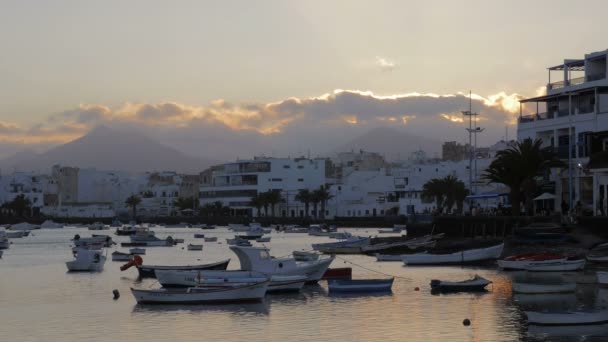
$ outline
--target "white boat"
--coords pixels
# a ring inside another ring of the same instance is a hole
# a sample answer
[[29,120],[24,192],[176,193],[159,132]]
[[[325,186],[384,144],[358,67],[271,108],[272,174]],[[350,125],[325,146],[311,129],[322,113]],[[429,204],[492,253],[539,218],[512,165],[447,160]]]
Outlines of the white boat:
[[353,236],[351,233],[347,232],[330,232],[329,235],[330,238],[342,240],[348,239],[352,237]]
[[187,247],[188,250],[191,251],[202,251],[203,249],[203,245],[199,244],[188,244]]
[[295,225],[290,225],[292,226],[287,226],[285,230],[283,231],[286,233],[299,233],[304,234],[308,233],[308,228]]
[[525,313],[528,319],[528,324],[545,325],[579,325],[600,324],[608,322],[608,310],[603,310],[599,311],[583,311],[551,313],[527,311]]
[[365,246],[361,248],[363,253],[375,253],[393,248],[400,247],[405,247],[410,249],[423,248],[433,248],[436,244],[436,239],[442,238],[444,234],[439,234],[435,235],[427,235],[417,238],[410,239],[402,241],[381,243]]
[[334,257],[319,258],[319,260],[303,262],[298,262],[293,258],[275,258],[270,256],[269,249],[264,247],[250,247],[230,246],[229,248],[236,254],[239,259],[242,270],[260,272],[271,275],[303,275],[307,277],[307,282],[316,282],[320,280],[334,259]]
[[44,229],[60,229],[64,227],[64,225],[59,223],[57,223],[51,220],[46,220],[41,224],[41,228]]
[[226,239],[228,245],[235,246],[251,246],[251,242],[248,240],[237,238],[233,238],[235,239]]
[[254,301],[261,301],[265,295],[270,281],[267,279],[264,281],[238,286],[211,287],[201,286],[193,287],[185,289],[137,289],[131,288],[132,293],[139,304],[195,304],[218,303]]
[[401,232],[406,230],[406,225],[401,225],[395,224],[392,229],[388,230],[382,230],[384,229],[379,230],[379,233],[382,234],[401,233]]
[[[185,271],[163,270],[156,270],[155,274],[158,281],[164,288],[177,287],[191,287],[199,285],[228,284],[233,286],[254,281],[260,281],[260,277],[264,280],[267,276],[260,272],[242,271],[238,270],[234,271]],[[298,291],[303,287],[307,280],[307,276],[297,275],[272,275],[268,289],[269,292],[276,291]]]
[[26,222],[21,222],[23,223],[20,223],[13,225],[10,226],[10,230],[27,230],[27,231],[40,228],[40,226],[31,224]]
[[554,272],[571,271],[575,271],[583,269],[586,263],[586,259],[578,259],[574,260],[569,260],[553,261],[539,262],[532,264],[527,265],[524,270],[535,272]]
[[3,251],[1,249],[0,251],[0,259],[1,259],[3,255]]
[[485,248],[465,250],[459,252],[447,254],[439,254],[421,253],[401,256],[402,261],[407,265],[421,265],[444,264],[458,264],[479,262],[487,260],[498,259],[502,253],[504,247],[504,243],[501,244]]
[[402,260],[401,255],[396,255],[382,254],[378,253],[375,255],[377,261],[384,261],[393,262],[397,261],[401,262]]
[[98,248],[98,246],[105,247],[109,247],[114,244],[111,237],[103,235],[88,237],[80,237],[77,233],[72,240],[76,247],[89,248]]
[[598,284],[603,285],[608,285],[608,272],[597,272],[596,275]]
[[4,231],[0,231],[0,249],[8,249],[10,246],[10,242],[5,232]]
[[326,231],[325,232],[321,226],[322,225],[314,224],[313,224],[309,226],[308,231],[308,235],[313,236],[329,236],[330,234],[330,232]]
[[75,251],[74,256],[75,260],[66,262],[66,265],[69,271],[94,272],[98,272],[103,270],[103,267],[106,260],[106,256],[104,254],[102,249],[86,249],[80,248]]
[[256,242],[260,243],[264,243],[269,242],[271,241],[271,237],[267,236],[268,237],[261,237],[256,239]]
[[22,238],[29,235],[30,233],[30,231],[24,230],[20,230],[16,231],[7,231],[5,232],[7,237],[10,238]]
[[151,230],[147,227],[136,227],[135,232],[135,233],[129,236],[132,243],[133,242],[142,242],[155,241],[160,240],[155,236],[155,232]]
[[125,253],[116,251],[111,254],[112,258],[112,261],[130,261],[132,257],[132,255],[128,253]]
[[206,242],[217,242],[218,238],[216,237],[205,237],[204,240]]
[[293,255],[295,260],[298,261],[314,261],[319,259],[320,256],[321,255],[315,252],[299,251],[293,251],[292,254]]
[[249,226],[247,226],[243,224],[228,224],[229,229],[235,232],[243,232],[249,230]]
[[254,240],[262,237],[265,233],[261,226],[253,226],[255,227],[250,227],[250,229],[246,231],[239,232],[236,236],[237,238],[249,240]]
[[100,222],[96,222],[92,224],[88,227],[88,230],[105,230],[109,229],[109,226],[107,226]]
[[567,257],[559,254],[542,252],[539,253],[535,252],[530,253],[526,253],[514,255],[510,256],[498,261],[498,266],[504,270],[526,270],[527,266],[539,263],[544,263],[549,261],[553,262],[558,261],[565,261]]
[[472,278],[467,280],[461,281],[453,281],[431,280],[430,284],[433,291],[434,290],[445,292],[454,292],[477,291],[485,291],[485,287],[492,283],[492,282],[480,276],[476,275]]
[[313,249],[323,253],[332,254],[356,254],[361,252],[362,247],[366,246],[370,244],[370,239],[363,237],[353,237],[343,241],[330,243],[312,244]]
[[145,255],[146,253],[146,249],[142,248],[131,248],[129,251],[130,254],[137,255]]
[[573,292],[576,291],[576,283],[566,283],[546,284],[524,283],[520,283],[514,282],[512,285],[512,289],[514,293],[535,294],[565,293]]

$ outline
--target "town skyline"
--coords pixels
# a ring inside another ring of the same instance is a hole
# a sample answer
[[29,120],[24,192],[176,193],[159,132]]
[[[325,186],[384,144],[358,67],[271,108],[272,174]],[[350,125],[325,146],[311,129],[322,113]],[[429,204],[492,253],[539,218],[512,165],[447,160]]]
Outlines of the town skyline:
[[[477,1],[460,4],[387,3],[384,7],[362,2],[323,4],[324,13],[319,13],[320,3],[299,3],[226,4],[190,3],[186,6],[111,2],[101,7],[61,2],[33,6],[19,2],[4,2],[0,16],[1,34],[6,44],[0,87],[4,88],[0,109],[0,158],[27,149],[41,151],[81,137],[98,125],[137,131],[188,154],[200,157],[201,145],[213,150],[226,147],[228,160],[274,149],[279,156],[336,146],[377,127],[392,127],[406,133],[463,142],[467,139],[460,111],[468,109],[468,91],[473,90],[473,110],[479,112],[486,133],[479,136],[480,144],[489,145],[505,134],[505,126],[514,134],[519,98],[537,95],[546,77],[546,67],[561,63],[563,56],[580,58],[584,53],[602,48],[599,22],[588,19],[599,14],[576,9],[567,14],[568,23],[586,22],[587,35],[576,34],[576,44],[554,44],[564,37],[575,37],[565,26],[551,26],[551,22],[566,20],[559,7],[540,2],[527,4],[525,12],[513,4],[490,5]],[[542,32],[549,26],[554,34],[541,41],[521,32]],[[483,25],[507,20],[519,23],[506,33],[497,25]],[[227,28],[226,18],[240,22],[238,27]]]

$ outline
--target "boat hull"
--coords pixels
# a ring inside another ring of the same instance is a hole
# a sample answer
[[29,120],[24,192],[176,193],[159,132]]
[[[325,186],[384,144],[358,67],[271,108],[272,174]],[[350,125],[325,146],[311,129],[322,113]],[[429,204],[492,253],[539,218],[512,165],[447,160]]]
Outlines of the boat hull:
[[155,278],[155,270],[184,270],[188,271],[191,270],[195,271],[212,270],[226,270],[229,263],[230,259],[211,264],[199,265],[177,266],[164,266],[150,265],[146,265],[136,266],[139,273],[139,277],[144,278]]
[[587,260],[582,259],[580,260],[570,260],[554,262],[537,263],[527,266],[524,270],[535,272],[556,272],[573,271],[577,271],[583,269]]
[[601,324],[608,322],[608,311],[586,312],[551,313],[537,312],[525,311],[529,324],[544,325],[578,325]]
[[227,303],[251,301],[259,301],[263,300],[267,290],[269,282],[265,281],[256,284],[239,287],[229,287],[209,290],[204,292],[190,292],[187,290],[168,290],[164,289],[158,290],[144,290],[131,288],[131,292],[139,304],[194,304]]
[[[236,285],[250,281],[247,277],[252,277],[257,272],[241,271],[173,271],[163,270],[155,272],[156,277],[161,285],[166,288],[182,288],[193,287],[197,285],[202,281],[203,286],[211,279],[217,279],[225,282],[222,284],[231,284]],[[290,291],[299,291],[304,285],[307,278],[304,276],[286,276],[279,275],[272,276],[268,288],[267,292]]]
[[328,280],[328,287],[330,292],[337,293],[361,293],[384,292],[391,292],[394,279],[392,278],[388,280],[381,279],[383,280]]
[[482,262],[488,260],[498,259],[502,253],[505,244],[501,244],[496,246],[480,249],[465,250],[460,252],[449,254],[420,254],[402,255],[401,257],[403,262],[407,265],[428,265],[451,264],[462,264]]

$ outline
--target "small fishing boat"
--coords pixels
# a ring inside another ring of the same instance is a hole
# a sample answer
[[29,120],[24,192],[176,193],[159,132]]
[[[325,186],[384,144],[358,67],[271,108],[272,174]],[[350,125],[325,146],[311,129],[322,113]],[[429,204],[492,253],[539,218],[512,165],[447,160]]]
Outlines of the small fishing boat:
[[577,271],[583,269],[586,263],[586,259],[568,259],[566,260],[549,261],[541,262],[537,262],[533,264],[530,264],[525,267],[525,270],[535,272],[554,272],[573,271]]
[[585,311],[563,312],[557,312],[553,313],[549,312],[541,312],[525,311],[529,324],[544,325],[581,325],[600,324],[608,322],[608,310],[602,310],[600,311]]
[[600,243],[594,246],[589,252],[586,257],[588,261],[594,262],[597,263],[603,263],[608,262],[608,242],[603,242],[605,243]]
[[43,222],[40,227],[43,229],[60,229],[64,227],[64,225],[59,223],[57,223],[51,220],[47,220]]
[[382,254],[378,253],[375,255],[377,261],[396,262],[396,261],[401,262],[402,260],[401,255],[396,255]]
[[10,242],[7,236],[5,231],[0,231],[0,249],[8,249],[10,246]]
[[203,249],[203,245],[199,244],[188,244],[187,246],[187,250],[192,251],[202,251]]
[[205,237],[204,240],[206,242],[217,242],[218,238],[216,237]]
[[146,249],[142,248],[131,248],[129,251],[130,254],[137,255],[145,255],[146,253]]
[[111,254],[112,258],[112,261],[130,261],[132,257],[132,255],[128,253],[118,252],[120,251],[115,251]]
[[510,256],[498,261],[498,266],[504,270],[525,270],[527,266],[537,263],[541,263],[549,261],[559,261],[566,260],[566,256],[559,254],[544,252],[537,253],[533,252],[531,253],[526,253]]
[[270,282],[267,278],[263,281],[234,286],[199,286],[183,289],[130,289],[138,304],[196,304],[219,303],[241,302],[248,301],[261,301],[265,295]]
[[234,238],[236,239],[226,239],[228,245],[235,246],[242,246],[246,247],[253,246],[250,244],[252,243],[247,240],[242,239],[238,238]]
[[325,230],[324,230],[322,226],[317,224],[313,224],[309,226],[308,231],[308,235],[313,236],[330,236],[330,232]]
[[337,242],[314,244],[312,244],[312,248],[322,253],[331,254],[356,254],[361,253],[361,248],[370,244],[370,238],[362,237],[353,237],[346,240]]
[[597,272],[596,275],[598,284],[603,285],[608,285],[608,272]]
[[115,230],[115,234],[121,236],[128,236],[136,234],[137,230],[140,227],[133,225],[126,225],[128,226],[119,227]]
[[194,238],[205,238],[205,234],[195,233],[194,236]]
[[397,233],[401,233],[401,232],[406,230],[406,225],[401,225],[395,224],[392,229],[388,230],[379,230],[379,234],[384,234]]
[[351,280],[352,278],[352,268],[350,267],[344,267],[342,268],[330,268],[326,270],[321,279],[322,280]]
[[[222,271],[186,271],[156,270],[155,274],[158,281],[164,288],[183,287],[191,287],[199,285],[205,285],[210,286],[215,284],[235,286],[256,281],[264,280],[268,277],[264,273],[238,270]],[[306,284],[307,277],[302,275],[271,275],[268,292],[289,291],[298,291]]]
[[376,292],[389,292],[392,290],[392,286],[394,278],[388,279],[373,279],[351,280],[328,280],[328,284],[329,292],[338,292],[342,293],[353,292],[363,292],[367,293]]
[[465,250],[448,254],[438,254],[422,253],[407,255],[401,255],[402,261],[407,265],[422,265],[445,264],[462,264],[480,262],[488,260],[498,259],[501,255],[504,247],[504,243],[486,248],[484,248]]
[[124,271],[133,266],[136,266],[140,278],[155,278],[155,270],[193,270],[197,271],[208,270],[226,270],[229,263],[230,259],[225,260],[209,264],[196,265],[174,266],[145,265],[143,265],[143,259],[138,256],[134,256],[133,260],[120,267],[121,271]]
[[267,236],[268,237],[261,237],[256,239],[255,241],[259,243],[266,243],[271,241],[271,237]]
[[286,233],[308,234],[308,228],[295,225],[290,225],[292,226],[287,226],[284,231]]
[[300,251],[293,251],[292,254],[295,260],[298,261],[314,261],[319,259],[320,254],[314,252]]
[[66,262],[66,266],[70,272],[99,272],[103,270],[103,267],[106,260],[106,257],[101,249],[94,250],[90,249],[78,248],[74,253],[74,260]]
[[546,284],[524,283],[519,283],[513,282],[512,287],[514,293],[535,294],[540,294],[563,293],[567,293],[576,291],[576,283],[566,283]]
[[436,291],[445,292],[473,292],[486,291],[486,286],[492,283],[492,282],[476,274],[473,278],[467,280],[454,282],[450,281],[435,280],[431,280],[430,284],[432,290]]
[[402,241],[390,242],[373,244],[366,246],[362,247],[362,252],[370,254],[374,253],[378,253],[384,251],[395,248],[405,247],[409,249],[426,248],[432,248],[436,245],[436,240],[441,238],[445,235],[444,234],[426,235],[421,237],[410,239]]
[[351,238],[353,236],[351,233],[347,232],[330,232],[329,235],[330,238],[334,239],[343,240]]
[[9,229],[15,231],[20,230],[24,230],[28,231],[36,229],[40,229],[40,226],[38,225],[31,224],[26,222],[22,222],[22,223],[15,224],[10,226]]
[[216,228],[217,227],[213,225],[203,224],[202,224],[200,228],[204,230],[211,230]]
[[88,227],[88,230],[105,230],[109,229],[109,226],[107,226],[100,222],[96,222],[92,224]]
[[115,244],[111,237],[106,235],[93,235],[92,237],[88,237],[84,238],[77,234],[72,239],[75,246],[85,248],[94,247],[100,245],[103,247],[110,247]]

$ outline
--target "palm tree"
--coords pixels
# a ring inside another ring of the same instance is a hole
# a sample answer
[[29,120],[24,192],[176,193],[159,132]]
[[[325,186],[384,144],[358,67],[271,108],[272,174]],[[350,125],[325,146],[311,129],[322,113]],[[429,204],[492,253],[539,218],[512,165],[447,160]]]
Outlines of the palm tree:
[[[321,218],[324,219],[325,217],[325,210],[327,202],[328,201],[334,196],[330,194],[330,193],[327,187],[322,185],[319,189],[315,190],[313,193],[313,197],[317,200],[318,200],[321,206]],[[316,212],[316,206],[315,208],[315,214]]]
[[135,220],[136,217],[137,207],[141,202],[142,201],[140,197],[136,195],[131,195],[125,200],[125,204],[126,206],[131,208],[133,213],[132,215]]
[[456,204],[457,212],[461,214],[463,213],[464,202],[466,198],[469,194],[469,190],[465,186],[464,182],[460,181],[458,181],[455,185],[452,191]]
[[305,208],[305,217],[309,217],[309,208],[311,201],[311,192],[307,189],[303,189],[299,190],[295,197],[296,200],[304,204]]
[[271,213],[272,217],[275,217],[275,208],[276,204],[283,202],[283,199],[281,195],[280,191],[274,190],[270,190],[265,193],[265,199],[270,206],[271,210]]
[[520,206],[523,194],[527,200],[527,203],[531,203],[533,192],[536,187],[536,182],[535,177],[553,167],[563,167],[564,163],[557,159],[550,148],[542,148],[542,140],[538,139],[534,140],[528,138],[507,149],[497,152],[496,158],[485,171],[483,178],[489,182],[500,183],[505,185],[510,188],[509,197],[512,207],[512,214],[516,216],[520,214]]
[[432,179],[428,181],[423,185],[423,190],[421,195],[423,199],[432,201],[434,200],[437,206],[438,212],[443,212],[444,196],[444,185],[441,179]]
[[31,203],[30,199],[25,197],[25,195],[21,194],[17,196],[12,200],[13,201],[4,204],[3,207],[5,207],[11,210],[19,217],[24,217],[24,214],[30,211],[31,209]]
[[321,201],[320,194],[319,192],[315,190],[316,191],[312,191],[310,197],[310,201],[313,205],[314,218],[318,218],[319,215],[318,210],[318,206]]
[[257,210],[257,217],[260,217],[261,215],[261,209],[264,205],[264,201],[263,196],[260,195],[262,194],[257,194],[250,199],[249,205],[256,208]]

